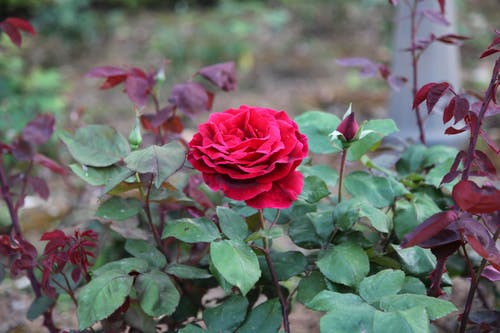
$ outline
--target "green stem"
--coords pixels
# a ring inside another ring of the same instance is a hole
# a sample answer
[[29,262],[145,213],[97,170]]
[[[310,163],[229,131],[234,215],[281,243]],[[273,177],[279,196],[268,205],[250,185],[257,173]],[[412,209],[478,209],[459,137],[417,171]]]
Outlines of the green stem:
[[[267,265],[271,274],[272,281],[277,293],[279,301],[281,305],[282,313],[283,325],[286,333],[291,333],[288,315],[288,302],[285,298],[281,290],[281,286],[280,286],[276,271],[271,258],[270,253],[269,243],[267,238],[263,237],[264,247],[261,249],[264,254]],[[259,218],[260,224],[262,229],[265,229],[265,220],[262,209],[259,209]]]
[[339,176],[338,195],[338,202],[339,204],[342,200],[342,190],[343,184],[344,172],[346,160],[347,152],[347,148],[344,148],[342,151],[341,159],[340,172]]

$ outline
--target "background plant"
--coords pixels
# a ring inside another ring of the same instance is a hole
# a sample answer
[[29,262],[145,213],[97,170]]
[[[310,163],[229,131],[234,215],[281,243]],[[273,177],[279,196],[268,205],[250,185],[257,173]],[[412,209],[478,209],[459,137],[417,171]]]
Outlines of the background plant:
[[[184,332],[215,331],[279,331],[282,322],[284,331],[289,331],[287,313],[297,301],[316,311],[325,312],[320,323],[322,332],[384,331],[430,331],[430,322],[455,310],[452,303],[426,295],[447,291],[450,281],[442,269],[449,252],[439,253],[435,242],[431,250],[409,246],[446,231],[445,239],[463,245],[463,253],[471,253],[466,243],[486,259],[475,273],[475,284],[486,262],[496,263],[494,233],[478,228],[441,229],[444,224],[460,222],[487,227],[495,222],[498,189],[488,186],[480,188],[467,181],[458,185],[440,182],[468,173],[492,177],[497,174],[491,162],[476,150],[482,116],[495,112],[495,105],[490,103],[497,85],[498,67],[494,70],[492,82],[478,112],[464,110],[463,96],[446,86],[441,95],[432,98],[429,92],[436,84],[421,90],[415,102],[433,103],[447,91],[453,102],[447,108],[447,119],[466,119],[465,130],[472,129],[470,148],[462,153],[451,147],[409,146],[394,165],[388,164],[383,150],[376,152],[385,136],[397,130],[392,120],[371,120],[358,125],[352,112],[342,121],[332,114],[318,111],[306,112],[296,118],[300,131],[307,134],[313,155],[299,168],[305,177],[304,190],[292,207],[281,211],[271,209],[255,210],[210,191],[184,160],[186,148],[182,130],[187,117],[210,110],[215,90],[233,90],[236,82],[233,62],[201,68],[191,80],[174,86],[165,100],[160,92],[165,69],[147,70],[130,66],[104,66],[92,69],[88,75],[103,79],[102,90],[119,86],[132,103],[128,136],[106,125],[88,125],[60,136],[76,161],[70,169],[88,184],[102,188],[96,216],[100,222],[95,231],[49,232],[41,237],[48,241],[43,256],[38,260],[34,249],[14,234],[2,236],[2,250],[12,261],[7,265],[11,273],[40,271],[39,283],[43,297],[37,297],[31,315],[51,316],[55,292],[70,294],[77,307],[80,330],[118,331],[124,329],[153,332],[157,325]],[[54,119],[48,115],[35,119],[15,142],[2,143],[3,160],[19,156],[24,146],[38,146],[49,135],[39,129],[51,128]],[[339,173],[331,166],[317,163],[318,154],[341,154]],[[283,248],[279,242],[288,237],[299,247]],[[223,290],[220,296],[206,296],[209,290],[218,286]],[[3,186],[3,199],[18,194]],[[95,250],[96,231],[100,235],[99,251]],[[58,166],[42,158],[41,166]],[[410,233],[418,225],[431,228]],[[356,163],[358,171],[347,170],[352,163]],[[58,329],[47,321],[46,326],[54,332]],[[494,41],[486,53],[495,53]],[[28,154],[28,160],[37,163],[35,155]],[[486,329],[493,324],[479,320]],[[20,160],[17,168],[22,168],[25,160]],[[401,249],[401,241],[409,248]]]

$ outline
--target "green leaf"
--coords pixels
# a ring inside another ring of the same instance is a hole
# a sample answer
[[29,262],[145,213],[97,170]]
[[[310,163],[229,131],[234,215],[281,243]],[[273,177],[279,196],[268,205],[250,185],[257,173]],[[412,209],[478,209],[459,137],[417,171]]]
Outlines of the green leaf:
[[142,205],[140,201],[134,198],[125,198],[113,196],[107,200],[101,203],[96,212],[96,216],[106,219],[120,221],[125,220],[132,217],[137,215],[142,209]]
[[208,331],[204,330],[198,326],[191,324],[188,325],[180,330],[179,329],[179,333],[199,333],[206,332]]
[[42,295],[42,296],[38,297],[33,301],[28,310],[26,316],[29,320],[33,321],[34,320],[40,316],[52,306],[54,305],[55,301],[53,298],[50,298],[46,296]]
[[80,163],[88,166],[97,167],[107,167],[121,160],[130,152],[130,148],[126,139],[113,128],[105,125],[90,125],[79,128],[73,136],[67,132],[60,133],[60,138],[66,145],[71,155]]
[[456,148],[449,146],[440,145],[436,145],[428,148],[425,154],[425,158],[423,162],[423,167],[429,167],[433,165],[438,165],[450,159],[454,159],[458,152]]
[[210,246],[210,257],[214,266],[221,275],[225,279],[230,283],[238,287],[244,295],[250,290],[260,277],[261,273],[257,257],[247,244],[241,241],[235,240],[223,240],[216,242],[212,242]]
[[325,182],[327,186],[333,187],[337,185],[338,177],[339,177],[338,172],[334,169],[327,165],[321,164],[316,164],[311,166],[307,165],[300,165],[299,169],[305,177],[311,176],[315,176],[319,178]]
[[306,213],[306,218],[309,219],[313,226],[314,226],[315,232],[320,238],[326,241],[329,237],[334,229],[333,216],[333,212],[330,210],[326,211],[312,212]]
[[257,231],[249,235],[245,240],[245,242],[249,242],[264,238],[268,239],[272,239],[279,238],[283,236],[283,229],[279,226],[274,226],[273,228],[269,229],[260,229]]
[[216,212],[219,219],[219,224],[223,233],[230,239],[236,239],[243,240],[248,234],[248,228],[245,220],[242,216],[231,209],[230,208],[218,206],[216,209]]
[[242,296],[233,295],[221,304],[213,308],[206,309],[203,313],[203,319],[211,332],[235,332],[236,330],[245,319],[248,306],[248,300]]
[[379,142],[386,136],[393,133],[399,131],[395,123],[392,119],[377,119],[375,120],[371,120],[362,125],[362,130],[364,131],[369,130],[373,131],[357,141],[352,143],[348,150],[347,157],[348,160],[351,161],[359,160],[365,153],[377,147]]
[[374,317],[373,332],[376,333],[429,333],[429,319],[424,307],[418,306],[407,310],[391,312],[386,312],[376,311]]
[[338,307],[324,315],[320,320],[320,333],[355,333],[353,332],[374,333],[372,328],[374,315],[376,311],[373,307],[365,303],[354,305],[347,305],[342,307]]
[[320,111],[308,111],[295,118],[295,120],[299,127],[300,132],[304,134],[308,137],[309,148],[312,153],[322,154],[335,153],[341,151],[341,147],[334,147],[330,140],[329,134],[335,130],[340,122],[340,119],[336,116],[332,114]]
[[318,267],[323,274],[331,281],[349,286],[355,286],[369,273],[369,258],[361,247],[351,243],[345,243],[336,246],[331,249],[324,251],[317,263]]
[[141,274],[137,278],[134,286],[137,292],[141,307],[148,315],[153,316],[170,315],[175,311],[180,299],[180,294],[168,275],[158,270],[153,270],[153,271]]
[[184,148],[177,141],[173,141],[165,145],[161,146],[152,145],[146,148],[134,151],[127,156],[124,160],[128,168],[139,173],[152,173],[155,177],[155,185],[158,189],[164,181],[182,167],[184,163],[186,153]]
[[279,329],[282,321],[281,308],[278,299],[270,299],[254,308],[250,313],[245,321],[242,326],[238,329],[238,333],[276,333]]
[[213,276],[205,269],[200,268],[193,266],[186,265],[180,264],[170,264],[165,271],[170,274],[182,279],[205,279]]
[[137,258],[126,258],[111,262],[104,265],[93,271],[93,275],[96,276],[102,275],[109,271],[118,271],[124,274],[128,274],[131,272],[143,273],[149,269],[149,266],[147,261],[143,259]]
[[356,199],[350,199],[348,200],[344,200],[339,203],[334,207],[333,214],[333,220],[337,228],[341,231],[347,231],[351,229],[354,224],[358,221],[360,217],[361,201]]
[[402,288],[405,280],[405,275],[403,271],[387,269],[379,272],[374,275],[364,278],[359,285],[359,294],[365,301],[371,304],[379,301],[384,296],[397,294]]
[[311,301],[312,299],[322,291],[327,288],[324,277],[320,272],[316,271],[312,271],[311,274],[306,277],[301,279],[299,283],[297,294],[297,300],[304,305]]
[[[270,255],[274,267],[276,272],[277,277],[279,281],[284,281],[305,271],[307,264],[307,260],[305,256],[300,252],[295,251],[281,252],[276,252],[272,251]],[[261,268],[263,275],[266,279],[271,280],[271,275],[266,261],[263,256],[259,256],[259,260]]]
[[396,168],[397,172],[401,175],[406,175],[420,171],[422,167],[424,160],[427,148],[423,145],[419,144],[409,146],[406,150],[405,150],[396,164]]
[[453,187],[459,180],[458,178],[451,182],[443,185],[440,184],[443,178],[450,170],[455,158],[453,157],[435,166],[429,171],[425,177],[425,183],[433,186],[439,189],[442,185],[446,189],[451,192]]
[[156,323],[154,319],[143,311],[139,304],[135,302],[131,302],[127,310],[124,315],[124,319],[127,324],[143,333],[156,333]]
[[415,275],[423,275],[427,274],[433,270],[437,262],[435,257],[432,253],[430,249],[424,249],[417,246],[412,247],[403,249],[398,245],[392,245],[392,247],[397,253],[403,265],[405,271]]
[[395,198],[409,193],[403,185],[391,177],[379,177],[371,175],[369,173],[362,171],[356,171],[349,174],[345,177],[345,189],[354,197],[364,199],[375,207],[380,208],[389,206],[393,203]]
[[399,293],[402,294],[408,293],[411,294],[417,294],[426,295],[427,291],[425,286],[423,282],[417,278],[410,276],[406,276],[405,279],[403,286]]
[[105,186],[103,190],[103,194],[105,194],[111,191],[112,190],[121,183],[126,180],[134,174],[134,172],[133,171],[128,169],[129,168],[122,168],[111,176],[112,177],[106,180]]
[[134,278],[117,270],[111,270],[98,276],[82,287],[78,296],[78,307],[77,312],[79,323],[79,329],[83,330],[91,326],[96,322],[109,316],[117,309],[121,306],[130,292]]
[[114,165],[107,167],[102,167],[98,168],[74,163],[69,165],[70,168],[76,175],[89,184],[93,186],[99,186],[104,185],[116,176],[126,171],[130,174],[130,170],[122,166]]
[[386,233],[389,232],[391,222],[389,217],[383,212],[379,209],[374,207],[371,203],[367,202],[363,202],[360,207],[359,213],[360,217],[366,217],[370,222],[370,223],[377,231]]
[[440,211],[439,208],[431,197],[423,193],[415,193],[410,200],[396,200],[395,211],[393,221],[395,233],[398,239],[402,240],[404,236],[429,217]]
[[188,243],[205,242],[210,242],[220,237],[219,231],[214,223],[210,220],[206,218],[185,218],[181,219],[173,220],[166,225],[163,231],[162,238],[174,237]]
[[166,259],[164,255],[157,249],[154,243],[148,242],[144,240],[134,239],[127,239],[125,246],[125,250],[129,253],[135,257],[143,259],[149,263],[151,267],[161,268],[166,265]]
[[392,295],[384,297],[380,300],[380,308],[385,311],[390,311],[405,310],[416,307],[424,307],[430,319],[433,320],[440,318],[458,309],[450,302],[440,299],[424,295],[408,294],[400,294],[398,295]]
[[318,294],[309,302],[305,305],[309,308],[318,311],[335,311],[340,308],[360,306],[365,302],[357,295],[350,293],[341,293],[327,290],[323,290]]
[[315,203],[319,201],[330,194],[330,192],[327,187],[325,182],[317,176],[309,176],[304,179],[304,186],[302,191],[300,195],[299,194],[299,199],[303,200],[309,203]]

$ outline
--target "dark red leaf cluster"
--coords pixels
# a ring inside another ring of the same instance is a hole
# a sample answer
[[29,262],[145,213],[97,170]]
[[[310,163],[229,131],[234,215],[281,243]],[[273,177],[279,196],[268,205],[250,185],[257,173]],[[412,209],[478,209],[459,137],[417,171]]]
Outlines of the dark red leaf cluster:
[[470,180],[461,180],[453,187],[452,197],[454,201],[459,208],[472,214],[476,214],[491,213],[500,210],[500,191],[492,186],[484,186],[480,187]]
[[16,46],[20,47],[22,42],[21,30],[22,31],[29,33],[32,35],[36,35],[36,32],[32,25],[26,20],[20,18],[14,17],[10,17],[0,22],[0,30],[6,33],[9,38]]
[[125,68],[110,66],[103,66],[94,68],[85,75],[89,77],[102,78],[106,80],[101,84],[100,89],[110,89],[124,82],[125,88],[124,90],[132,102],[139,107],[143,107],[147,104],[148,98],[151,94],[156,83],[155,74],[154,72],[145,73],[142,69],[135,67],[129,68]]
[[22,271],[34,268],[37,263],[37,250],[32,244],[20,236],[15,235],[11,236],[3,234],[4,235],[0,235],[0,253],[1,257],[8,258],[10,261],[10,273],[12,278],[19,277]]
[[88,279],[88,270],[92,265],[90,258],[95,258],[94,251],[97,245],[98,234],[92,230],[86,230],[81,233],[78,229],[74,231],[73,235],[66,235],[63,231],[56,229],[56,230],[44,233],[41,238],[42,241],[48,241],[43,252],[43,257],[41,262],[43,270],[42,275],[42,287],[47,295],[51,296],[55,296],[55,288],[49,284],[51,275],[63,272],[68,263],[72,265],[71,277],[74,282],[78,282],[82,274]]
[[393,90],[398,91],[406,84],[408,78],[392,74],[390,70],[387,65],[383,64],[376,63],[366,58],[358,57],[353,57],[351,58],[341,58],[336,60],[337,64],[343,67],[354,67],[359,69],[361,76],[366,77],[374,77],[380,75],[389,85]]
[[496,36],[493,40],[488,46],[485,51],[481,54],[480,58],[483,58],[499,52],[500,52],[500,30],[496,30],[495,32],[496,34]]

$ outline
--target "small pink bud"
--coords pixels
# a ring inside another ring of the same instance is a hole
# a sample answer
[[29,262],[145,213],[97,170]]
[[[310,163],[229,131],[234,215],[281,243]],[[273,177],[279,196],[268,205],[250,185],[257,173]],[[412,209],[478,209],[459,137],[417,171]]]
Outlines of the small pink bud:
[[352,111],[347,117],[342,120],[342,121],[338,126],[336,130],[341,133],[342,133],[344,137],[347,141],[351,141],[355,137],[357,132],[359,128],[359,126],[356,120],[355,119],[354,114]]

